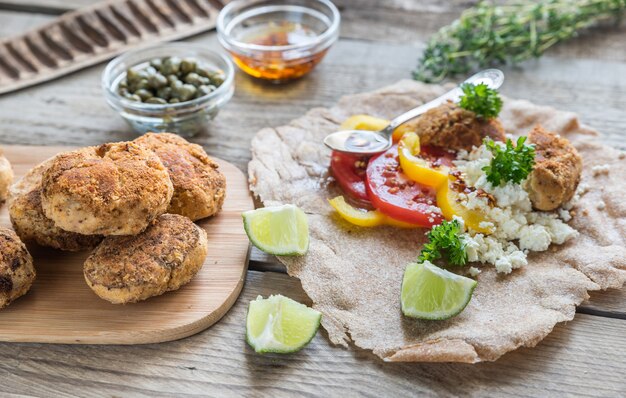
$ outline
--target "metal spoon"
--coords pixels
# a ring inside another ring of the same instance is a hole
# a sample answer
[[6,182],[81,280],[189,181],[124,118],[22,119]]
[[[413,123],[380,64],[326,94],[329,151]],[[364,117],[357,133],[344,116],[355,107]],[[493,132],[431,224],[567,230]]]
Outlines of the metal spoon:
[[[349,130],[336,132],[327,136],[324,140],[325,145],[334,150],[342,152],[369,155],[379,153],[387,150],[393,145],[392,138],[393,131],[401,125],[433,108],[438,106],[449,100],[457,102],[463,92],[459,86],[429,102],[411,110],[395,118],[383,129],[379,131]],[[499,88],[502,84],[504,80],[504,76],[503,72],[497,69],[487,69],[476,74],[467,79],[464,83],[478,84],[483,83],[493,89]]]

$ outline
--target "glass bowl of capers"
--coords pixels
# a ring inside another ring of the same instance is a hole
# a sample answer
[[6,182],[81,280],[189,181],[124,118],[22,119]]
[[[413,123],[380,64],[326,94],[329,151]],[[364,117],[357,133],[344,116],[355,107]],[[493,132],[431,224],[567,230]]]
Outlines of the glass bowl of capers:
[[195,44],[177,43],[170,43],[126,53],[112,60],[105,69],[102,76],[102,85],[106,99],[110,106],[117,111],[135,131],[141,134],[152,131],[166,131],[189,137],[197,134],[207,129],[209,121],[216,116],[220,108],[229,101],[233,94],[234,69],[230,60],[223,55]]

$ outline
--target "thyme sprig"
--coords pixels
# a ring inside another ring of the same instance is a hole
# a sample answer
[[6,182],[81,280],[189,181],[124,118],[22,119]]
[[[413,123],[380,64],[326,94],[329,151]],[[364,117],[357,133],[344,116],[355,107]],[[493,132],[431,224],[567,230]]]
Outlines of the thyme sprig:
[[459,19],[441,29],[431,38],[413,75],[414,79],[429,82],[438,82],[449,76],[468,73],[486,67],[510,63],[516,63],[542,55],[547,49],[559,42],[575,36],[579,31],[607,18],[613,17],[619,19],[626,9],[626,0],[543,0],[536,2],[525,1],[504,5],[494,5],[486,1],[481,1],[475,6],[464,11]]

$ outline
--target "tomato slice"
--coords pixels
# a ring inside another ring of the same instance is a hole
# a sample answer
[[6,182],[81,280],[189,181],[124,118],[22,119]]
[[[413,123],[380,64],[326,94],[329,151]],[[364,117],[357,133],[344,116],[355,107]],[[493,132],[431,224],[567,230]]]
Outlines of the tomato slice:
[[330,170],[339,185],[348,196],[360,203],[371,205],[365,184],[366,174],[366,169],[368,162],[368,157],[333,151],[331,155],[331,159]]
[[440,211],[434,212],[432,206],[436,206],[436,193],[434,188],[419,184],[409,179],[402,171],[399,164],[397,144],[387,151],[371,159],[368,165],[366,173],[367,177],[366,184],[370,199],[375,208],[392,218],[409,223],[430,227],[442,223],[443,217]]
[[431,167],[439,167],[444,166],[450,168],[454,166],[453,162],[456,158],[456,154],[448,151],[442,148],[437,147],[428,145],[421,145],[420,152],[418,156],[423,159],[429,163]]

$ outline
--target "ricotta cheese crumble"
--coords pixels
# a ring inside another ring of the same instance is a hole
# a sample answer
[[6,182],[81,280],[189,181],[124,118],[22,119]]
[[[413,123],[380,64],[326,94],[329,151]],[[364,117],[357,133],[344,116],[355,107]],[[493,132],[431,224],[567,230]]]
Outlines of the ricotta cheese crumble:
[[[459,198],[465,207],[485,215],[486,220],[479,224],[479,228],[492,230],[492,234],[484,234],[462,226],[466,232],[461,236],[465,243],[469,261],[493,264],[498,272],[507,274],[527,264],[527,253],[532,252],[539,252],[547,250],[551,244],[561,244],[577,236],[578,232],[564,222],[572,219],[568,209],[560,209],[554,213],[534,211],[527,191],[524,188],[525,182],[518,184],[508,182],[499,186],[493,186],[487,179],[482,167],[489,166],[493,154],[483,145],[470,152],[461,152],[455,164],[467,186],[476,188],[472,192],[459,194]],[[484,193],[489,194],[493,199],[491,204]],[[461,219],[456,219],[464,226]]]

